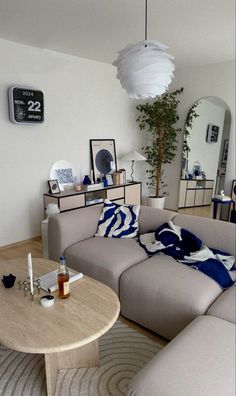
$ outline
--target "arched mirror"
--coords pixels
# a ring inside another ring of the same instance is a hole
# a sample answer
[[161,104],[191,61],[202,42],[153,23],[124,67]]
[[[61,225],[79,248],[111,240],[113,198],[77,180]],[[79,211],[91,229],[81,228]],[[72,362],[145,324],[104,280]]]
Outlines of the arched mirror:
[[179,208],[179,212],[208,217],[212,217],[211,206],[211,200],[214,195],[220,193],[224,188],[227,160],[231,117],[229,109],[226,103],[220,99],[215,97],[207,97],[199,100],[190,108],[186,118],[182,160],[182,167],[180,181]]

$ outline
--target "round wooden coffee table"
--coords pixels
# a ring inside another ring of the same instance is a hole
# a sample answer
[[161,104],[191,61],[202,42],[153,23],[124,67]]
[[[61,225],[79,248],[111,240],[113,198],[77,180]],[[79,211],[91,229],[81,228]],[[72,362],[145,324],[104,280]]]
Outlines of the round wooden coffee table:
[[[42,290],[39,297],[36,292],[34,301],[31,301],[30,296],[24,297],[24,292],[18,288],[17,281],[27,279],[27,259],[0,260],[0,273],[1,277],[10,273],[16,276],[15,287],[8,289],[4,288],[2,281],[0,287],[0,299],[1,303],[0,316],[0,344],[14,350],[29,353],[45,354],[45,362],[48,396],[54,395],[57,380],[58,370],[64,368],[86,367],[97,366],[99,361],[98,338],[108,331],[115,322],[119,314],[120,306],[117,295],[107,286],[93,279],[86,276],[70,285],[71,293],[70,297],[64,300],[57,297],[57,292],[53,293],[56,303],[48,309],[41,306],[39,301],[41,296],[47,293]],[[58,268],[58,263],[49,260],[33,258],[33,265],[34,279]]]

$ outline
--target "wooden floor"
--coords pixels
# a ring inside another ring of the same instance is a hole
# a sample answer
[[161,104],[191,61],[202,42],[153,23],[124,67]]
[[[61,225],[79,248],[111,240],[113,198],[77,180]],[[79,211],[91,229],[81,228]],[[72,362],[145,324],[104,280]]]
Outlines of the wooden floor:
[[190,215],[203,217],[212,218],[213,210],[211,206],[201,206],[199,207],[195,207],[178,209],[178,213],[182,214],[186,214]]
[[[40,238],[35,238],[35,239],[23,242],[9,246],[3,247],[0,248],[0,260],[15,258],[20,257],[25,257],[30,251],[33,257],[42,257],[42,244]],[[168,341],[154,333],[136,324],[121,316],[120,315],[119,320],[133,329],[142,334],[164,346],[168,343]],[[0,272],[1,274],[1,269]]]

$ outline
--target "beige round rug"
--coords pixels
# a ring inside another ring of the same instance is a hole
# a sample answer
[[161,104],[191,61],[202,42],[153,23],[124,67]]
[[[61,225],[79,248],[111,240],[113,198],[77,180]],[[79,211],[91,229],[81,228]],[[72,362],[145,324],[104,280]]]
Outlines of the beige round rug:
[[[96,368],[65,369],[60,371],[57,384],[56,396],[115,396],[126,395],[127,388],[130,381],[133,377],[155,354],[161,350],[162,346],[118,321],[117,321],[113,328],[99,340],[100,356],[100,367]],[[44,367],[44,360],[42,355],[24,354],[0,347],[0,396],[46,396],[46,387]]]

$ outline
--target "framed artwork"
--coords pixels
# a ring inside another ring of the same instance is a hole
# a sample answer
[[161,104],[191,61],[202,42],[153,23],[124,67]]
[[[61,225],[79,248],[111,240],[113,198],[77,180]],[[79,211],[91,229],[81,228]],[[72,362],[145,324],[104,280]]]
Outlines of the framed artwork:
[[106,177],[107,182],[108,186],[112,186],[114,184],[112,175],[111,174],[107,174]]
[[95,181],[103,175],[107,175],[117,170],[116,154],[115,143],[115,139],[90,139],[91,160],[92,168],[93,169]]
[[58,180],[56,179],[54,180],[48,180],[49,190],[50,188],[50,193],[53,194],[60,193],[60,189],[59,187]]
[[221,166],[224,167],[226,167],[228,155],[228,153],[229,139],[225,139],[224,142],[224,144],[222,156]]

